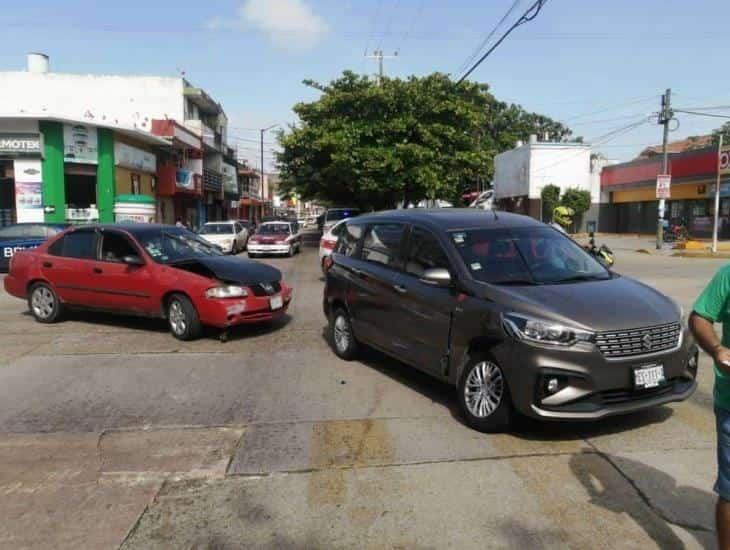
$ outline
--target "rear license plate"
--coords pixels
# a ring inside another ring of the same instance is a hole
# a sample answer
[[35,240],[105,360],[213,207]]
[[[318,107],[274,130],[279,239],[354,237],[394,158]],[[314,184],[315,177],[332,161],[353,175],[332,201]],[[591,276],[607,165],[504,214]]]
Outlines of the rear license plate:
[[283,299],[281,295],[277,295],[270,298],[270,306],[271,310],[274,310],[279,309],[283,307]]
[[650,365],[634,369],[634,386],[638,389],[644,389],[653,388],[658,386],[665,381],[665,378],[663,365]]

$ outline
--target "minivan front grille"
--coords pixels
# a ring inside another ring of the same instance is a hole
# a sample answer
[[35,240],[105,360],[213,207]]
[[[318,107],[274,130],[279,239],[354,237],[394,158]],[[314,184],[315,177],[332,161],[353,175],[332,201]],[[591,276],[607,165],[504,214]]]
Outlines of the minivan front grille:
[[650,354],[669,350],[678,346],[681,333],[681,324],[677,322],[644,328],[605,332],[598,333],[596,337],[596,345],[606,358],[622,358]]

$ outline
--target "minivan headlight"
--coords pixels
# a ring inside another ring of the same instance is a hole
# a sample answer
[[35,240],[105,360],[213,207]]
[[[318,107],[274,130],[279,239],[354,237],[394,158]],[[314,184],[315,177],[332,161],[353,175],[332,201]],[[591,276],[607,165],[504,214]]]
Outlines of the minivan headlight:
[[226,285],[209,288],[205,293],[206,298],[233,298],[246,297],[248,294],[245,288],[235,285]]
[[508,313],[503,316],[504,326],[507,333],[516,338],[530,342],[553,345],[569,346],[579,342],[591,342],[594,338],[594,333],[563,325],[552,321],[540,319],[516,313]]

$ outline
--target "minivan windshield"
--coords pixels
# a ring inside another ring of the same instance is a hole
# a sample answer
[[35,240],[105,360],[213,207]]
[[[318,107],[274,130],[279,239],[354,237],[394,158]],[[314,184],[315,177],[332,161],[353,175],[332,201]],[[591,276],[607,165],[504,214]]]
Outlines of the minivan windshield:
[[563,283],[611,279],[610,272],[572,240],[550,227],[522,227],[524,228],[458,230],[450,233],[451,239],[465,263],[472,276],[477,280],[493,284],[559,284]]
[[328,222],[337,221],[348,218],[358,216],[360,212],[359,209],[353,209],[331,209],[326,212],[326,216],[325,221]]
[[229,234],[235,233],[234,228],[232,223],[207,223],[201,228],[200,233],[202,235]]

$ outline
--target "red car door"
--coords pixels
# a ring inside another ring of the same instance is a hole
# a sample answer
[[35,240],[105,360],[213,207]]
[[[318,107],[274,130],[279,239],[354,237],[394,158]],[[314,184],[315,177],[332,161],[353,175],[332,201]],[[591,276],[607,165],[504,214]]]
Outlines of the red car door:
[[102,228],[99,233],[101,242],[99,259],[93,264],[91,271],[93,289],[96,295],[98,307],[141,314],[158,314],[160,310],[160,298],[156,289],[154,274],[154,266],[144,261],[142,252],[132,238],[124,232]]
[[61,301],[77,305],[92,306],[95,301],[95,294],[93,290],[92,269],[96,260],[98,243],[96,230],[92,228],[79,228],[67,233],[49,247],[48,252],[41,256],[41,271],[44,277],[55,289]]

